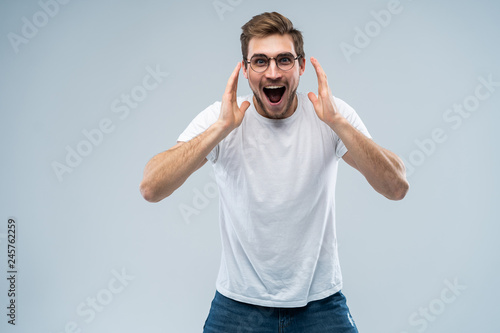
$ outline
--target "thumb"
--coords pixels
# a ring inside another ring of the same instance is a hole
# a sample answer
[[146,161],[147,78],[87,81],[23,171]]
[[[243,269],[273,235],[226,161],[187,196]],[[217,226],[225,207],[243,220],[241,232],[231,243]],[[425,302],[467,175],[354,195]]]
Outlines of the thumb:
[[312,92],[309,92],[308,95],[309,100],[311,101],[314,107],[315,109],[318,102],[318,99],[316,95]]
[[240,112],[241,110],[244,114],[250,105],[250,102],[246,101],[242,102],[242,103],[239,108],[240,110]]

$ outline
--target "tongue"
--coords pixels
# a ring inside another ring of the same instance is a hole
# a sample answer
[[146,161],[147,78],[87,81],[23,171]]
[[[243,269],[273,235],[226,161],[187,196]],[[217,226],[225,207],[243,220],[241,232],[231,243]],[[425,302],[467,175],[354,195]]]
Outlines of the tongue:
[[267,96],[268,94],[269,99],[272,103],[276,103],[280,101],[281,98],[283,93],[281,89],[268,89]]

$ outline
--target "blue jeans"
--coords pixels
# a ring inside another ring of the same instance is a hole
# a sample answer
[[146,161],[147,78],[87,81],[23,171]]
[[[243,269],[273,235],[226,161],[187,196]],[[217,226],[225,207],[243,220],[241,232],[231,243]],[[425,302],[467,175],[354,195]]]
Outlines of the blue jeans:
[[347,307],[345,296],[340,291],[330,296],[320,300],[309,302],[305,307],[291,308],[278,308],[258,306],[233,300],[224,296],[216,291],[215,296],[212,302],[209,314],[204,326],[203,333],[359,333]]

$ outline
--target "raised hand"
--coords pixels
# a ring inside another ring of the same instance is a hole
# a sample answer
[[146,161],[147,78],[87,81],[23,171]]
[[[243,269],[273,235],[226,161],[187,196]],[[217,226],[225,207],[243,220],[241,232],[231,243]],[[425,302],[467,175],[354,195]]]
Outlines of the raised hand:
[[241,62],[239,62],[233,71],[228,81],[222,100],[221,110],[219,118],[219,121],[227,131],[231,131],[236,128],[240,125],[243,119],[244,115],[250,104],[247,100],[243,102],[240,107],[238,107],[237,100],[237,87],[238,83],[239,71],[241,68]]
[[319,118],[331,127],[335,124],[336,121],[344,117],[339,113],[334,101],[332,94],[327,81],[327,77],[321,66],[317,60],[313,57],[310,58],[312,64],[315,69],[317,75],[318,81],[318,97],[313,92],[309,92],[308,96],[310,100],[313,104],[315,110]]

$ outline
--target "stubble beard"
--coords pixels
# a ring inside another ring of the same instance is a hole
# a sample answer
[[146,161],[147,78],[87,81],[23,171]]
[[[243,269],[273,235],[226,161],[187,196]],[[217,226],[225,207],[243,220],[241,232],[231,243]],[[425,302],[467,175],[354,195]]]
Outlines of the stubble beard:
[[284,119],[286,114],[291,108],[293,105],[294,99],[296,95],[296,92],[297,88],[295,88],[289,96],[286,106],[282,112],[278,114],[273,114],[268,111],[264,104],[262,100],[257,93],[257,92],[252,89],[255,98],[257,103],[262,111],[263,111],[267,118],[276,119]]

